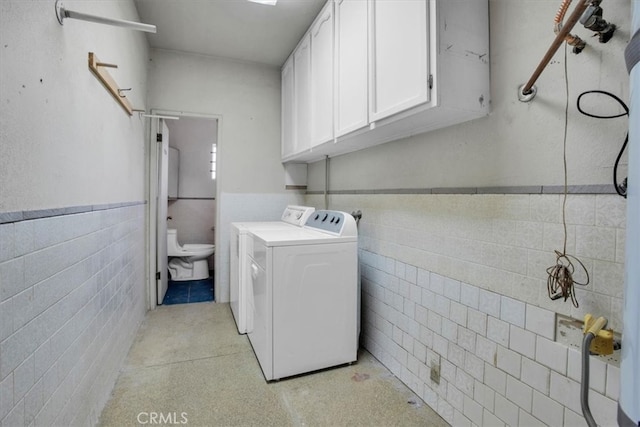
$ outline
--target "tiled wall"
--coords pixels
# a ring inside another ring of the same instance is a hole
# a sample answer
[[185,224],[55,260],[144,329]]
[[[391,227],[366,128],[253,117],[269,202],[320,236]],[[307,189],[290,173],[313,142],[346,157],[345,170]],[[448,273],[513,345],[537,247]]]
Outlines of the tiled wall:
[[[368,251],[361,251],[363,302],[364,346],[450,423],[457,425],[497,426],[502,425],[582,425],[579,396],[580,384],[580,353],[554,341],[554,312],[490,291],[436,274]],[[618,368],[592,357],[591,403],[596,419],[605,425],[612,425],[615,421],[619,374]],[[441,367],[440,385],[430,380],[430,368],[434,362]]]
[[[575,308],[568,302],[548,300],[546,286],[546,268],[554,264],[553,249],[562,250],[562,195],[351,195],[330,196],[330,208],[349,212],[361,208],[363,215],[359,227],[363,312],[362,341],[367,349],[450,423],[457,425],[499,426],[504,425],[584,425],[579,399],[581,361],[578,350],[555,341],[555,313],[581,318],[587,312],[609,318],[611,326],[620,331],[623,281],[625,201],[616,195],[570,195],[567,201],[568,253],[579,257],[589,271],[592,283],[577,292],[580,308]],[[619,369],[592,356],[590,402],[596,420],[603,425],[616,425]],[[429,373],[433,361],[441,365],[440,384],[431,381]],[[322,207],[322,196],[309,195],[306,203]]]
[[123,206],[85,207],[86,212],[64,215],[60,209],[51,217],[0,224],[0,426],[43,425],[94,425],[108,398],[122,363],[145,312],[144,266],[145,262],[145,205],[135,203]]

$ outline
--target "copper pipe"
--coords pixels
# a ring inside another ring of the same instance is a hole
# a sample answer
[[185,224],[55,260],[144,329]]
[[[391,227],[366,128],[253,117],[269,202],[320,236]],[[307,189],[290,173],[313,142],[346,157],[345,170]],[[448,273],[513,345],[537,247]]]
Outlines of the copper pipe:
[[563,20],[572,0],[563,0],[563,1],[557,13],[556,14],[554,21],[556,24],[560,24]]
[[[563,0],[563,1],[555,17],[554,22],[554,33],[557,34],[562,30],[564,17],[569,7],[572,0]],[[570,46],[574,46],[574,53],[579,53],[585,48],[586,44],[579,36],[570,34],[566,35],[565,40]]]
[[527,95],[531,94],[533,85],[537,80],[569,33],[578,21],[588,6],[590,0],[581,0],[576,6],[566,23],[558,33],[556,37],[537,67],[529,80],[521,89],[522,94]]

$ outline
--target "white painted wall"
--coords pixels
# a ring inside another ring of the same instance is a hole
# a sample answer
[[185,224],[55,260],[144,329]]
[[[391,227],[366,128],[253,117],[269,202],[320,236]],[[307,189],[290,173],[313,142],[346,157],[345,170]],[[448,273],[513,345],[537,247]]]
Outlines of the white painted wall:
[[180,150],[178,189],[178,198],[215,198],[215,181],[211,179],[210,165],[212,143],[217,142],[217,121],[213,119],[190,117],[181,117],[180,120],[168,120],[167,125],[169,129],[169,145]]
[[[142,200],[144,196],[144,138],[145,120],[137,115],[128,116],[87,67],[88,52],[94,52],[101,61],[117,64],[119,68],[108,71],[122,88],[133,88],[127,95],[135,108],[144,108],[146,93],[146,71],[148,48],[143,34],[113,27],[69,19],[61,27],[56,18],[53,1],[9,1],[1,2],[0,94],[0,212]],[[71,10],[122,19],[137,20],[137,13],[132,1],[103,1],[99,2],[69,1],[64,5]]]
[[200,200],[186,199],[182,199],[168,202],[168,215],[173,219],[168,221],[168,228],[174,228],[178,230],[178,239],[180,244],[193,243],[215,244],[214,232],[216,208],[216,200],[210,199]]
[[[559,1],[530,1],[490,0],[491,114],[487,117],[464,124],[424,134],[331,159],[331,189],[425,188],[483,186],[558,185],[563,183],[562,159],[565,95],[564,68],[564,48],[559,50],[537,83],[538,93],[534,101],[525,104],[517,100],[517,88],[527,81],[554,38],[552,28]],[[624,100],[628,99],[628,78],[624,64],[623,51],[629,38],[630,0],[610,0],[602,4],[605,19],[618,24],[619,30],[609,43],[603,45],[580,25],[576,27],[576,33],[587,40],[588,47],[578,56],[568,52],[569,103],[568,152],[569,184],[610,184],[613,164],[626,132],[627,119],[599,120],[581,115],[576,108],[576,97],[584,90],[598,89],[610,91]],[[309,166],[309,190],[324,189],[324,161]],[[595,112],[619,111],[614,103],[607,101],[600,107],[588,103],[584,105]]]
[[[122,88],[133,88],[127,94],[135,108],[145,108],[148,46],[142,33],[69,19],[60,27],[54,12],[54,1],[2,0],[0,10],[0,425],[95,425],[146,310],[145,291],[145,118],[127,115],[88,69],[88,52],[95,52],[99,59],[120,66],[109,71]],[[132,0],[115,1],[65,1],[66,8],[95,15],[138,21],[137,13]]]
[[149,105],[153,108],[222,116],[219,146],[220,168],[219,185],[223,185],[224,191],[235,192],[284,192],[284,174],[280,159],[280,74],[277,68],[262,65],[152,49],[149,73]]
[[284,169],[280,161],[280,73],[279,68],[256,64],[154,49],[151,52],[148,101],[151,108],[219,116],[218,171],[216,203],[218,211],[216,220],[215,289],[216,301],[228,302],[229,227],[231,222],[250,219],[261,220],[277,220],[287,203],[301,203],[301,194],[285,190],[285,178]]

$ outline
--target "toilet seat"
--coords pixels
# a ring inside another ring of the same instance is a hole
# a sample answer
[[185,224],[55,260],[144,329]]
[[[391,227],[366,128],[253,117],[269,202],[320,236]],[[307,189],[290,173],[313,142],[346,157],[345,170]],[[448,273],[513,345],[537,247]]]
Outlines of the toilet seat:
[[186,244],[181,246],[180,247],[181,251],[173,253],[176,255],[169,254],[169,256],[178,256],[182,257],[189,256],[209,256],[213,253],[206,254],[212,250],[215,251],[215,245],[209,244]]

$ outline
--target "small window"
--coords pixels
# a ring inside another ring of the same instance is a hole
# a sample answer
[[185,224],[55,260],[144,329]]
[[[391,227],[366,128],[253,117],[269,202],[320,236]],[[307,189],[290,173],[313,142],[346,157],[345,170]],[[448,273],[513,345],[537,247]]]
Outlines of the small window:
[[210,169],[211,175],[211,179],[214,180],[216,179],[216,165],[217,147],[216,143],[212,143],[211,154]]

